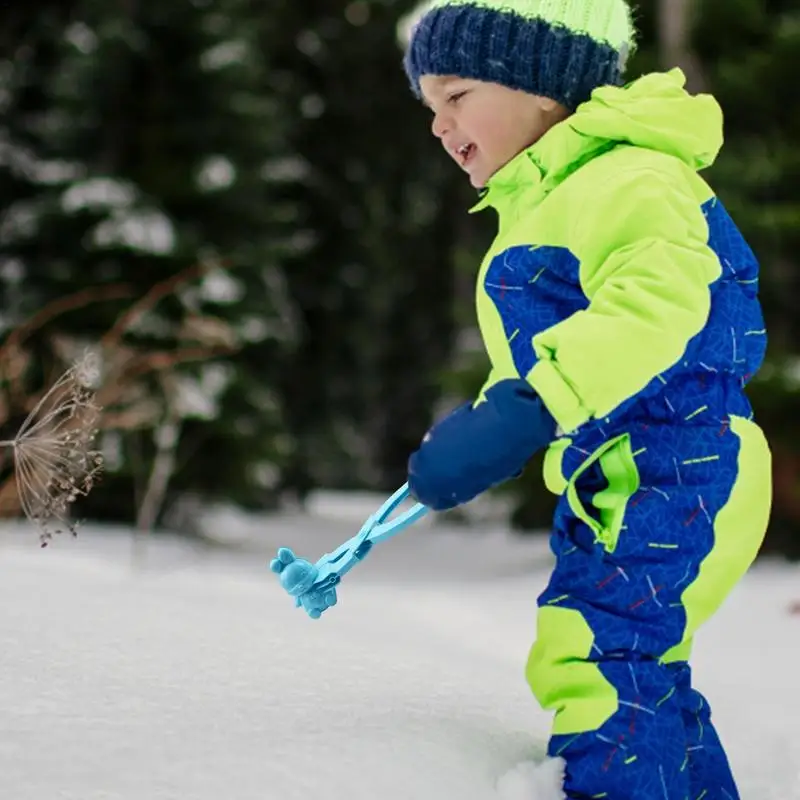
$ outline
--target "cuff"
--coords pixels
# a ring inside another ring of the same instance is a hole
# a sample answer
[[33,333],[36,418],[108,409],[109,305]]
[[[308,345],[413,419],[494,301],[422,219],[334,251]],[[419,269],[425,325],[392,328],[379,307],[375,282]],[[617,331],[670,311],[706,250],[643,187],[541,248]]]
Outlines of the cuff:
[[526,377],[558,424],[560,431],[564,434],[570,434],[591,418],[591,413],[583,405],[579,397],[557,369],[553,362],[545,360],[539,360],[534,366]]

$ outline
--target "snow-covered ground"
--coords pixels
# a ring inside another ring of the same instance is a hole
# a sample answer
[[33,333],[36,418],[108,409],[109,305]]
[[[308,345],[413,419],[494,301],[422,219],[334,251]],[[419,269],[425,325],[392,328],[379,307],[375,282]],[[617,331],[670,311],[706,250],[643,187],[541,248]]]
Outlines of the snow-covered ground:
[[[21,526],[0,528],[0,799],[5,800],[379,800],[550,800],[557,797],[558,762],[542,763],[549,720],[535,705],[522,674],[534,627],[535,599],[546,581],[550,558],[543,540],[520,540],[499,530],[485,535],[431,528],[428,521],[378,548],[344,579],[339,604],[315,622],[293,606],[266,565],[279,544],[313,560],[357,531],[360,513],[340,513],[347,505],[311,514],[242,522],[221,514],[212,521],[219,533],[240,546],[203,548],[168,539],[151,539],[134,560],[130,533],[87,526],[76,540],[62,538],[40,551],[34,532]],[[755,568],[697,642],[695,674],[712,703],[745,800],[797,800],[800,796],[800,618],[786,611],[800,593],[800,569],[767,562]]]

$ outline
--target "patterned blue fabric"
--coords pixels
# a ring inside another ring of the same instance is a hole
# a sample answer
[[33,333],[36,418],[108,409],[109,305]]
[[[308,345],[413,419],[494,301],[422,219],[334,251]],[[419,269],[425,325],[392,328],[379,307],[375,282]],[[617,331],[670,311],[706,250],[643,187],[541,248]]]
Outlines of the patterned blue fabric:
[[[619,693],[619,711],[599,729],[574,737],[552,737],[549,751],[568,760],[567,789],[571,797],[587,797],[605,789],[612,798],[685,800],[686,796],[712,798],[738,797],[729,787],[727,795],[719,792],[727,765],[710,723],[701,732],[695,724],[686,729],[683,706],[695,702],[690,690],[677,692],[674,670],[657,662],[659,657],[682,641],[687,616],[681,601],[682,592],[696,579],[700,565],[714,546],[713,520],[728,498],[736,477],[739,439],[727,426],[651,426],[641,423],[630,429],[642,486],[629,502],[623,527],[614,553],[607,553],[584,522],[576,518],[564,497],[558,501],[551,542],[557,560],[551,581],[539,600],[540,605],[554,604],[579,610],[595,635],[592,659]],[[591,497],[607,485],[599,470],[591,469],[578,480],[579,495],[586,511],[592,514]],[[702,758],[703,769],[687,770],[696,758]],[[708,735],[708,753],[688,749],[703,745]]]
[[[762,363],[766,348],[765,326],[758,298],[758,262],[722,203],[714,197],[701,207],[709,227],[709,245],[719,257],[723,273],[710,288],[712,299],[710,317],[704,329],[689,342],[684,357],[663,374],[655,377],[641,392],[623,403],[605,419],[591,422],[582,427],[565,453],[563,468],[567,480],[591,450],[609,438],[628,429],[632,423],[691,426],[722,425],[728,414],[750,418],[753,411],[742,389]],[[532,344],[533,336],[589,305],[578,281],[579,260],[565,248],[518,246],[497,254],[487,271],[484,284],[502,319],[519,375],[526,375],[537,360]]]
[[666,668],[671,672],[676,689],[677,702],[680,708],[686,734],[686,762],[689,773],[689,785],[693,790],[690,796],[691,800],[702,798],[704,788],[711,787],[704,796],[712,800],[716,797],[726,799],[738,797],[737,789],[726,754],[711,720],[711,714],[708,702],[702,694],[691,686],[691,670],[687,662],[677,662]]
[[576,311],[586,308],[589,303],[580,286],[578,278],[579,263],[577,258],[564,248],[545,246],[518,246],[507,250],[497,256],[489,267],[484,282],[485,289],[499,311],[519,374],[524,378],[537,360],[531,343],[535,335],[568,317]]
[[[731,800],[739,797],[705,699],[692,688],[687,663],[661,664],[658,658],[681,642],[687,623],[681,596],[714,546],[713,520],[728,499],[737,476],[739,438],[729,429],[729,415],[753,416],[743,389],[764,358],[766,336],[757,294],[758,263],[721,203],[715,198],[702,207],[709,226],[709,245],[719,257],[723,273],[710,288],[712,299],[708,324],[689,344],[682,359],[603,420],[590,422],[579,430],[564,455],[563,472],[568,479],[601,442],[624,432],[629,434],[641,486],[629,500],[616,548],[608,552],[562,496],[556,508],[551,543],[557,561],[549,584],[538,603],[578,609],[595,635],[591,658],[618,692],[619,709],[600,729],[576,735],[552,737],[549,751],[567,760],[566,790],[570,798],[606,797],[610,800]],[[494,258],[484,284],[502,318],[517,368],[524,376],[537,360],[530,341],[537,333],[589,304],[578,284],[578,261],[564,249],[517,247]],[[591,499],[608,484],[596,464],[577,478],[578,497],[586,514],[599,518]],[[569,697],[570,671],[564,669],[562,693]]]

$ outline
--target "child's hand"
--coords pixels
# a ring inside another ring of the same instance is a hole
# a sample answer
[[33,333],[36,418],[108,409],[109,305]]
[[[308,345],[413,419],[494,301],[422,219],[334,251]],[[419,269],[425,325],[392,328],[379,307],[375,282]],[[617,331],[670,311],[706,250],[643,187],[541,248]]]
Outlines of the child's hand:
[[529,459],[555,437],[556,422],[529,383],[521,379],[508,379],[498,383],[486,392],[486,400],[473,409],[470,403],[463,405],[432,427],[409,460],[408,482],[412,493],[418,501],[435,510],[445,510],[467,502],[488,489],[519,474]]

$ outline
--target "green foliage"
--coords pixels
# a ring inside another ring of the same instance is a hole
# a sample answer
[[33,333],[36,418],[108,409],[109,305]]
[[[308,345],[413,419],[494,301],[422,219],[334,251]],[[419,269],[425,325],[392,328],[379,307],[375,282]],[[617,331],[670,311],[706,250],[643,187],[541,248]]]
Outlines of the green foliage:
[[[182,467],[171,481],[172,491],[202,490],[206,496],[265,503],[275,486],[261,481],[259,465],[280,463],[281,418],[277,404],[264,403],[278,377],[275,350],[293,335],[276,254],[280,241],[262,169],[282,130],[271,99],[263,92],[267,69],[258,47],[259,18],[247,2],[167,4],[147,1],[131,7],[84,0],[59,17],[53,12],[24,26],[27,35],[11,47],[0,67],[8,77],[0,181],[0,205],[4,209],[2,239],[3,325],[6,332],[47,302],[87,287],[119,282],[130,286],[134,297],[144,295],[153,285],[196,264],[220,265],[204,278],[164,298],[122,341],[131,351],[173,354],[208,344],[185,332],[189,322],[214,318],[226,322],[243,347],[225,360],[223,384],[210,387],[221,366],[202,358],[173,370],[183,392],[202,397],[211,410],[188,410],[178,453]],[[122,433],[102,489],[88,499],[84,513],[130,520],[132,503],[146,483],[155,450],[153,437],[162,421],[156,418],[139,430]],[[121,313],[129,299],[93,304],[57,318],[33,337],[34,350],[42,361],[52,360],[56,335],[76,348],[96,341]],[[143,380],[153,398],[167,409],[162,380]]]
[[391,490],[404,481],[406,459],[428,424],[442,370],[449,361],[454,339],[455,225],[459,211],[461,181],[430,133],[426,113],[410,92],[401,65],[402,52],[398,44],[398,22],[412,3],[358,2],[339,4],[309,0],[283,5],[273,38],[263,45],[272,65],[274,97],[289,128],[285,146],[301,159],[302,173],[296,180],[283,181],[279,202],[287,209],[286,229],[304,232],[303,249],[283,254],[288,289],[299,315],[300,339],[286,353],[280,391],[289,431],[298,448],[287,483],[300,492],[317,483],[343,488],[361,486]]
[[800,62],[800,3],[795,0],[737,0],[733,2],[701,1],[693,43],[703,64],[709,86],[723,107],[726,118],[726,146],[710,175],[763,264],[762,295],[769,323],[770,355],[779,358],[797,350],[800,342],[800,322],[796,310],[800,279],[796,255],[800,246],[800,194],[797,189],[800,179],[800,111],[790,99]]
[[[245,0],[168,4],[149,0],[129,6],[79,0],[70,4],[7,9],[0,16],[17,38],[3,37],[0,70],[8,77],[0,165],[0,206],[3,210],[1,332],[6,334],[40,306],[89,286],[124,281],[136,296],[196,263],[218,264],[225,269],[162,299],[123,340],[138,352],[177,353],[188,321],[210,318],[226,321],[245,344],[235,355],[177,366],[174,375],[209,407],[181,418],[169,498],[200,493],[205,499],[224,498],[252,507],[273,503],[283,489],[303,496],[312,486],[394,488],[405,479],[405,460],[426,428],[456,336],[456,230],[473,198],[428,131],[427,114],[404,83],[397,26],[412,2],[341,2],[302,0],[271,3],[269,10]],[[113,455],[101,490],[86,501],[86,514],[129,520],[144,494],[163,433],[171,424],[163,382],[154,376],[143,383],[163,407],[161,418],[104,438]],[[76,347],[101,337],[130,301],[119,299],[80,308],[42,328],[31,340],[39,364],[52,362],[54,335]],[[209,388],[221,365],[225,372],[224,384]]]
[[800,429],[797,418],[799,390],[797,354],[800,350],[800,318],[797,313],[800,290],[800,147],[800,112],[791,99],[800,62],[800,2],[796,0],[700,0],[692,44],[702,64],[708,86],[722,106],[726,120],[726,146],[708,176],[747,237],[761,263],[761,293],[769,337],[766,365],[749,389],[757,419],[764,428],[773,449],[774,508],[765,549],[800,557]]
[[[177,353],[181,348],[208,345],[185,333],[197,320],[222,322],[242,343],[235,353],[181,364],[170,373],[184,387],[181,413],[166,511],[192,497],[231,500],[249,508],[272,507],[286,490],[302,498],[312,487],[392,489],[404,481],[406,459],[434,418],[479,390],[488,367],[475,325],[474,282],[479,262],[494,233],[492,214],[467,215],[475,194],[430,133],[428,113],[411,95],[402,70],[397,26],[415,0],[273,0],[266,6],[243,0],[109,4],[96,0],[44,1],[36,5],[11,4],[0,12],[0,338],[49,302],[88,287],[125,283],[135,298],[194,264],[219,265],[202,278],[163,298],[122,341],[133,352]],[[791,100],[800,57],[800,0],[696,0],[692,47],[704,80],[726,111],[726,148],[707,176],[738,221],[763,264],[762,295],[771,339],[767,365],[750,394],[776,449],[776,512],[769,546],[792,552],[800,524],[800,435],[795,420],[797,403],[796,358],[800,348],[798,253],[800,249],[800,110]],[[132,520],[145,494],[153,465],[172,423],[165,382],[153,375],[142,382],[161,409],[157,419],[106,438],[112,468],[81,510],[86,515]],[[78,348],[104,334],[131,301],[130,296],[86,305],[47,324],[32,337],[31,380],[40,386],[52,371],[57,349]],[[503,490],[514,502],[513,524],[525,529],[547,527],[556,500],[542,486],[540,458]],[[636,2],[640,42],[629,77],[670,65],[659,63],[657,0]],[[12,404],[4,424],[10,428],[23,412]],[[10,388],[2,384],[0,411]]]

